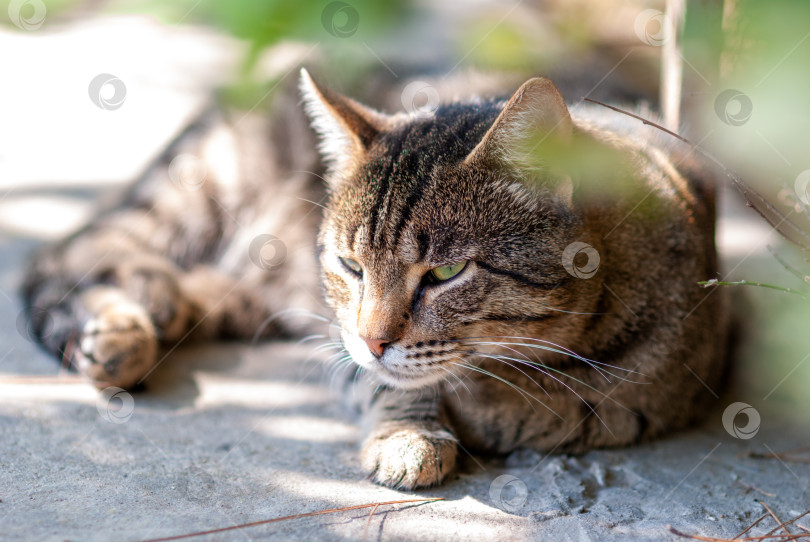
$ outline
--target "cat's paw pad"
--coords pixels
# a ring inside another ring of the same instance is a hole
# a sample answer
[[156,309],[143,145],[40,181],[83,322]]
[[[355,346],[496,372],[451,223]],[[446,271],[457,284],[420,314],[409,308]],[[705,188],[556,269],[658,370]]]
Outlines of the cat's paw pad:
[[364,443],[361,455],[362,464],[376,483],[390,487],[409,490],[414,488],[434,486],[440,483],[455,466],[457,447],[455,438],[447,431],[440,428],[431,429],[414,426],[378,431],[371,435]]
[[143,378],[154,365],[157,357],[157,341],[154,329],[144,308],[132,302],[120,302],[107,306],[87,322],[82,330],[74,360],[79,371],[88,377],[99,390],[111,386],[131,388]]

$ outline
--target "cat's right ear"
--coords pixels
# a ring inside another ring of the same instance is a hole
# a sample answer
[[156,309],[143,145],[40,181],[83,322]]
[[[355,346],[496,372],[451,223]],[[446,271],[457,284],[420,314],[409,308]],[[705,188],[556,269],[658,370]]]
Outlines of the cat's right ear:
[[525,171],[540,170],[546,169],[554,155],[554,151],[565,149],[571,144],[573,125],[568,109],[562,96],[557,88],[548,78],[536,77],[524,83],[509,100],[491,127],[479,143],[467,157],[465,162],[493,165],[506,163]]
[[363,160],[369,148],[378,136],[390,126],[391,122],[389,117],[316,83],[305,68],[301,68],[300,89],[304,99],[305,108],[314,128],[321,138],[320,151],[329,168],[331,179],[338,178],[352,169]]
[[538,77],[526,81],[510,99],[483,138],[465,159],[467,165],[490,167],[509,167],[521,172],[527,182],[538,183],[557,194],[568,204],[572,203],[574,186],[564,159],[572,157],[573,123],[569,112],[561,93],[549,79]]

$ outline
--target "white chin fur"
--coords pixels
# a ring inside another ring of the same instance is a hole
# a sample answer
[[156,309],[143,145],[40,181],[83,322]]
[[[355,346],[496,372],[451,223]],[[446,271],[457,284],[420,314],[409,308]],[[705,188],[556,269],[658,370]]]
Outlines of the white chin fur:
[[389,386],[399,389],[415,389],[427,387],[434,385],[444,379],[441,374],[429,374],[413,377],[404,378],[394,375],[387,371],[382,367],[380,363],[377,363],[375,368],[371,369],[375,376]]

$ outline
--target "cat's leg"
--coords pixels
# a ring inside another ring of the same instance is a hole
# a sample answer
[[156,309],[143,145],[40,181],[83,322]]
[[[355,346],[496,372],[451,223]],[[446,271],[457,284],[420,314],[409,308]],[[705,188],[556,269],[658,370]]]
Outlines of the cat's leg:
[[[262,137],[268,126],[255,126],[245,119],[238,132],[219,115],[205,115],[185,132],[126,193],[119,205],[98,214],[90,224],[69,238],[42,249],[27,270],[23,293],[28,319],[28,333],[54,355],[86,374],[97,385],[133,386],[153,369],[160,345],[172,345],[187,338],[250,337],[265,320],[299,298],[311,299],[292,287],[277,287],[295,265],[312,275],[308,289],[316,293],[314,255],[301,255],[299,238],[314,238],[318,213],[307,213],[322,196],[321,180],[314,176],[295,176],[279,171],[273,144]],[[250,262],[251,240],[259,233],[284,231],[289,265],[267,269]],[[281,328],[276,320],[262,326],[265,336]],[[302,170],[314,169],[295,162],[287,165]],[[230,254],[230,266],[222,265],[223,254]]]
[[457,441],[441,411],[441,402],[438,391],[432,389],[416,390],[396,390],[385,388],[377,388],[366,403],[364,423],[368,428],[366,437],[362,445],[361,458],[362,466],[374,481],[386,486],[405,489],[434,486],[442,482],[455,466],[457,453]]
[[[98,387],[112,386],[133,387],[153,366],[157,358],[159,342],[179,341],[199,317],[200,309],[183,294],[180,278],[183,272],[166,257],[154,253],[146,243],[114,226],[116,219],[108,219],[105,227],[91,227],[60,245],[45,249],[37,256],[28,271],[24,292],[28,313],[30,333],[49,351],[84,374]],[[142,224],[149,220],[144,216]]]
[[248,268],[242,277],[235,277],[212,266],[200,264],[186,271],[163,255],[153,253],[130,237],[115,229],[91,229],[56,248],[45,249],[33,262],[24,292],[28,308],[30,333],[63,362],[83,373],[99,388],[110,386],[129,388],[139,383],[151,372],[160,354],[160,347],[174,345],[180,341],[213,339],[222,337],[251,338],[259,331],[264,336],[281,331],[278,321],[267,321],[275,305],[270,302],[273,284],[260,273],[250,273]]

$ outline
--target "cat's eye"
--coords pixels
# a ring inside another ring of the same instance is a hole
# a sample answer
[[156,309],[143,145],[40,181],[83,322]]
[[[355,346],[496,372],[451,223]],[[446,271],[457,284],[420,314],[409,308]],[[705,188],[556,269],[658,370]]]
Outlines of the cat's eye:
[[435,268],[429,271],[430,278],[438,282],[446,281],[455,277],[461,273],[465,268],[467,264],[466,260],[449,265]]
[[356,261],[352,259],[348,258],[340,258],[341,263],[349,270],[353,273],[357,275],[362,275],[362,268],[360,264]]

